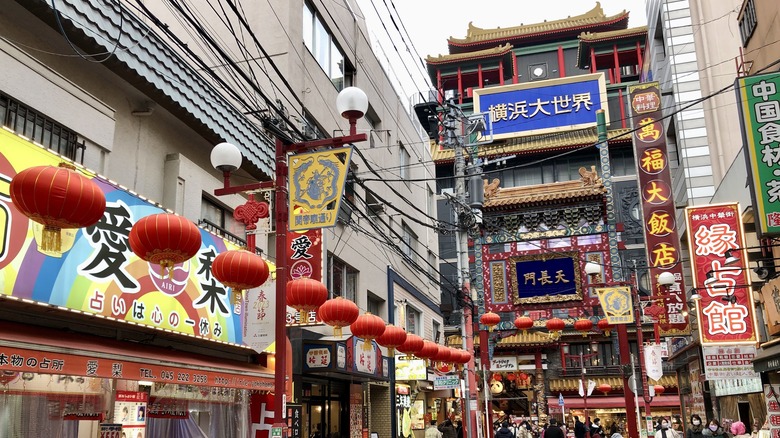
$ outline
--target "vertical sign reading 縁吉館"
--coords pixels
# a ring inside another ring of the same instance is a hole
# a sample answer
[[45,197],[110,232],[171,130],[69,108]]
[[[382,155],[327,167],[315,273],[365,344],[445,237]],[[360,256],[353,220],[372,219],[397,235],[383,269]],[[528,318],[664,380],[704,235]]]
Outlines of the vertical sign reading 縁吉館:
[[762,236],[780,235],[780,72],[744,77],[736,79],[735,89],[737,93],[743,137],[752,182],[751,189],[756,210],[757,232]]
[[[728,345],[758,342],[747,255],[744,242],[739,203],[698,206],[685,208],[694,288],[701,297],[697,305],[700,339],[701,345]],[[729,263],[725,263],[729,255]]]
[[[664,292],[663,306],[664,310],[658,317],[661,336],[687,335],[690,331],[687,320],[683,313],[686,307],[679,240],[675,218],[675,208],[661,108],[661,96],[657,81],[629,87],[631,114],[634,128],[633,137],[642,210],[644,219],[644,236],[653,295],[659,295]],[[674,275],[675,281],[665,292],[658,289],[658,275],[667,271]]]

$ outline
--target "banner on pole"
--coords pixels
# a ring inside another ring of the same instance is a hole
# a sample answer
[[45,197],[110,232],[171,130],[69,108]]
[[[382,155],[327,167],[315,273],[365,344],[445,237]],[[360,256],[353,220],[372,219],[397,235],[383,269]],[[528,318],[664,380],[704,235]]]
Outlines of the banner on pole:
[[624,286],[617,287],[597,288],[596,291],[601,307],[605,314],[610,325],[625,324],[634,323],[632,294],[630,287]]

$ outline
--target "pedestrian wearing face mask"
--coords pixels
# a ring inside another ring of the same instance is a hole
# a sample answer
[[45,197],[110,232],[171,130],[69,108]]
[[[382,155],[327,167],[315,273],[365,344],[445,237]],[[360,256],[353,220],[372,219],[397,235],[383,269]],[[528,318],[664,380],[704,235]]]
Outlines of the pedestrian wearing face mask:
[[728,434],[724,431],[720,424],[717,420],[713,419],[708,423],[708,427],[703,430],[703,436],[709,438],[728,438]]
[[698,414],[693,414],[690,420],[690,424],[686,432],[686,438],[703,438],[703,434],[704,426],[700,417]]
[[671,427],[671,423],[667,417],[663,417],[660,422],[660,426],[659,430],[655,434],[655,438],[680,438],[680,434]]

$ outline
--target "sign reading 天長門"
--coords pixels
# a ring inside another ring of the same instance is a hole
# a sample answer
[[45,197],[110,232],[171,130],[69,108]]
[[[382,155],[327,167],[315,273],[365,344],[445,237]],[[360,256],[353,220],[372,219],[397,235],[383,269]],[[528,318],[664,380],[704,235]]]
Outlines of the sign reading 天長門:
[[593,74],[478,89],[474,90],[474,112],[487,112],[492,122],[494,138],[498,139],[591,127],[596,125],[596,111],[600,109],[608,111],[604,73]]
[[769,74],[744,77],[736,80],[735,88],[737,93],[743,136],[752,182],[751,186],[758,225],[757,230],[760,235],[780,235],[780,72]]
[[541,255],[514,257],[510,259],[510,271],[513,279],[512,286],[518,303],[540,303],[557,302],[582,299],[582,294],[580,288],[580,278],[576,254],[568,252],[562,252],[553,256],[545,254],[543,259]]

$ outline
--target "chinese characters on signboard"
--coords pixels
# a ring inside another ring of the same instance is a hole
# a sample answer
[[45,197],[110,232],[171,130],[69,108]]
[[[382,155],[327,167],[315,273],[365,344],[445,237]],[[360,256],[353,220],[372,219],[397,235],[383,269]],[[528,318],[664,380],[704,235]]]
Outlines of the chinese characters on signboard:
[[758,374],[753,368],[753,361],[756,355],[757,351],[755,346],[745,345],[740,345],[736,346],[703,346],[702,351],[706,378],[710,381],[717,380],[728,380],[748,378],[759,378]]
[[771,73],[762,75],[749,76],[737,79],[735,86],[737,93],[743,139],[747,152],[746,157],[752,178],[751,190],[758,221],[757,231],[762,235],[777,235],[780,231],[780,172],[780,73]]
[[594,126],[596,122],[596,111],[602,109],[607,110],[606,86],[603,73],[586,75],[486,88],[474,90],[474,105],[476,113],[484,112],[488,113],[493,127],[493,136],[498,139],[526,135],[583,128]]
[[348,146],[321,151],[295,154],[288,157],[289,175],[288,193],[289,199],[289,229],[292,231],[335,226],[352,152],[352,147]]
[[581,299],[579,269],[574,268],[579,264],[571,253],[559,253],[553,258],[543,259],[539,256],[526,256],[513,258],[509,260],[513,290],[521,303],[554,302]]
[[637,165],[637,172],[644,223],[645,242],[650,273],[651,289],[655,295],[662,292],[658,287],[658,276],[665,271],[674,274],[675,281],[665,292],[666,297],[663,301],[663,310],[657,317],[662,336],[671,336],[689,333],[688,321],[684,315],[685,301],[680,248],[675,217],[675,209],[666,143],[661,110],[661,97],[657,81],[630,87],[631,114],[634,128],[633,140]]
[[[757,341],[756,335],[755,314],[748,272],[747,255],[744,251],[744,242],[739,204],[712,205],[686,208],[686,214],[693,282],[697,292],[701,297],[697,305],[700,338],[702,345],[745,343],[753,343]],[[736,262],[725,265],[726,252],[737,258]]]
[[601,307],[605,314],[610,325],[634,323],[633,302],[631,291],[629,287],[621,287],[597,288],[596,291]]

